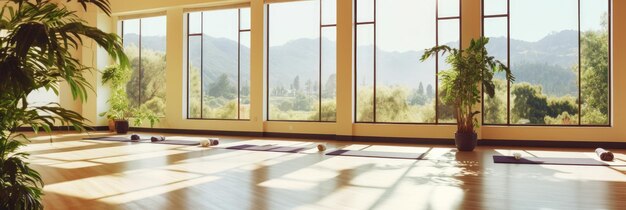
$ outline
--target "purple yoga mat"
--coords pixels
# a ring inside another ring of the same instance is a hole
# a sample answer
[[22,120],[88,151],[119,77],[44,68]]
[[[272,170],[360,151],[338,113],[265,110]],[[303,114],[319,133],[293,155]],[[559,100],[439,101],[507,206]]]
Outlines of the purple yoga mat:
[[149,141],[149,139],[141,139],[137,141],[132,141],[128,138],[124,137],[112,137],[108,136],[110,137],[95,137],[83,138],[83,140],[90,140],[107,141],[125,142],[134,142]]
[[162,144],[176,145],[180,145],[193,146],[200,145],[200,142],[196,141],[184,140],[166,140],[162,141],[151,142],[149,143]]
[[240,145],[228,147],[224,148],[226,149],[241,150],[262,151],[279,152],[296,153],[306,149],[308,148],[302,147],[294,147],[286,146],[268,145],[264,145],[258,146],[260,145],[255,145],[243,144],[245,145]]
[[365,157],[380,158],[404,159],[412,159],[416,160],[423,159],[423,157],[425,153],[408,153],[392,152],[372,151],[350,150],[337,150],[332,152],[326,153],[326,155],[343,156]]
[[590,158],[567,158],[537,157],[525,157],[518,159],[512,156],[508,156],[494,155],[493,159],[495,163],[500,163],[523,164],[538,164],[561,165],[568,165],[591,166],[610,166],[610,164],[597,160]]

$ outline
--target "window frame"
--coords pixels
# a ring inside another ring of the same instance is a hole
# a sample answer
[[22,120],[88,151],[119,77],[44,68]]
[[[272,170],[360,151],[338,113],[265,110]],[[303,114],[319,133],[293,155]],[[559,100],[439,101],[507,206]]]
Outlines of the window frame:
[[[204,49],[204,13],[214,11],[216,10],[211,10],[188,12],[184,14],[186,19],[186,28],[185,32],[186,40],[186,68],[187,72],[186,81],[187,88],[186,89],[186,119],[191,120],[213,120],[236,121],[250,121],[250,117],[246,118],[241,118],[241,33],[251,33],[251,27],[244,28],[242,24],[241,17],[241,9],[250,9],[250,7],[237,7],[233,8],[217,9],[221,10],[237,9],[237,29],[238,27],[237,36],[237,41],[238,45],[237,50],[237,118],[213,118],[203,117],[203,108],[204,88],[202,88],[204,83],[203,79]],[[200,37],[200,78],[200,117],[190,117],[189,110],[189,99],[190,69],[191,69],[189,52],[190,50],[189,44],[190,37]],[[190,33],[191,28],[190,25],[190,14],[196,12],[200,13],[200,33]]]
[[[353,43],[353,64],[354,68],[353,75],[354,76],[353,83],[353,122],[360,124],[397,124],[420,125],[454,125],[457,123],[449,123],[439,122],[440,115],[439,111],[441,102],[439,96],[439,65],[440,55],[435,56],[435,82],[434,86],[435,94],[435,122],[377,122],[376,115],[377,98],[376,96],[377,78],[376,41],[376,16],[377,0],[373,0],[373,14],[372,21],[358,21],[358,0],[353,0],[354,6]],[[359,25],[373,25],[373,75],[373,96],[372,113],[373,117],[371,122],[357,121],[357,115],[358,109],[357,105],[358,89],[358,80],[357,76],[358,66],[357,55],[358,50],[357,41],[358,37],[356,33]],[[459,47],[463,48],[462,11],[463,0],[459,0],[459,9],[458,16],[439,16],[439,0],[435,0],[435,39],[436,46],[439,46],[439,22],[449,20],[458,20],[459,24]]]
[[[270,2],[265,4],[266,12],[266,21],[265,19],[267,33],[265,38],[266,44],[266,54],[265,58],[266,64],[266,75],[265,79],[266,83],[266,99],[265,103],[266,107],[265,113],[266,121],[283,122],[308,122],[331,123],[336,123],[336,116],[334,121],[322,121],[322,69],[322,65],[323,61],[322,54],[323,47],[322,46],[323,37],[322,32],[324,28],[334,27],[336,31],[337,21],[335,14],[335,20],[333,24],[324,24],[323,15],[323,2],[326,0],[314,0],[318,1],[319,9],[319,16],[318,45],[319,52],[318,59],[318,107],[317,114],[318,116],[316,120],[279,120],[270,118],[270,84],[269,73],[270,69],[269,65],[270,57],[270,45],[269,47],[270,35],[269,31],[270,25],[270,7],[272,3],[286,3],[281,1],[275,2]],[[299,1],[288,1],[291,3]],[[336,104],[336,96],[335,98],[335,106]],[[337,113],[335,110],[335,117]],[[337,3],[335,0],[335,4]]]
[[[494,123],[485,123],[484,111],[485,107],[484,102],[485,96],[481,93],[481,124],[485,126],[503,126],[526,127],[612,127],[612,76],[613,69],[612,62],[612,12],[612,0],[606,0],[608,3],[607,18],[608,28],[608,65],[607,63],[608,71],[608,102],[608,108],[607,117],[608,123],[603,125],[595,124],[582,124],[582,104],[580,100],[582,95],[581,91],[582,87],[581,74],[582,70],[581,65],[581,21],[581,0],[577,0],[577,22],[578,56],[577,60],[578,68],[577,83],[578,92],[577,109],[578,119],[577,124],[515,124],[511,123],[511,82],[507,80],[506,123],[502,124]],[[506,65],[510,67],[510,44],[511,40],[510,35],[511,28],[510,19],[510,6],[511,0],[507,0],[507,5],[506,14],[485,14],[485,0],[481,0],[481,36],[484,36],[485,29],[484,24],[486,19],[491,19],[506,18],[507,26],[507,61]]]
[[[164,17],[167,23],[167,15],[159,13],[154,13],[150,15],[141,16],[134,18],[123,19],[118,21],[118,26],[121,33],[120,38],[122,42],[122,47],[124,47],[124,31],[125,27],[124,23],[125,21],[136,20],[138,21],[138,60],[139,66],[137,70],[139,71],[139,78],[138,82],[137,87],[139,94],[139,106],[143,105],[145,101],[142,101],[142,97],[144,94],[142,87],[144,71],[142,59],[143,59],[142,54],[143,49],[142,42],[142,28],[143,30],[142,23],[143,19],[150,18]],[[167,114],[165,113],[167,108],[165,108],[162,113],[154,113],[158,115],[156,116],[163,118]],[[167,45],[164,52],[165,56],[167,56]],[[165,38],[167,41],[167,32]]]

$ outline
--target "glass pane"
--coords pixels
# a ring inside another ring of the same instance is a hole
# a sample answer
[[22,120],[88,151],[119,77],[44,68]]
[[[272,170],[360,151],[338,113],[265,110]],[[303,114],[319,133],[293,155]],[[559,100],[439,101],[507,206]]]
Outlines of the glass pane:
[[609,50],[608,27],[608,0],[581,0],[581,19],[581,80],[582,116],[581,123],[587,125],[609,125]]
[[[459,19],[450,19],[448,20],[440,20],[439,22],[438,33],[439,45],[447,45],[453,48],[460,48],[460,36]],[[445,105],[445,103],[442,99],[443,90],[441,80],[439,80],[439,99],[440,101],[438,109],[438,113],[439,123],[455,123],[456,119],[454,116],[454,110],[453,106],[449,105]],[[439,68],[438,72],[450,70],[451,66],[446,60],[449,54],[441,55],[440,53],[438,66]]]
[[[377,1],[376,40],[376,122],[410,122],[421,123],[434,122],[435,117],[434,92],[428,96],[426,89],[435,85],[435,64],[434,59],[423,62],[418,61],[424,49],[436,46],[435,1],[396,0],[396,1]],[[408,19],[413,20],[413,24],[401,24]]]
[[240,59],[239,63],[240,67],[240,113],[240,119],[250,119],[250,57],[250,32],[240,32]]
[[336,8],[337,0],[321,0],[322,8],[321,10],[322,14],[322,24],[326,25],[327,24],[336,24],[336,16],[337,10]]
[[369,22],[374,21],[374,8],[375,0],[356,0],[356,16],[357,22]]
[[166,89],[165,85],[166,78],[165,74],[166,64],[166,17],[164,16],[157,17],[145,18],[141,19],[141,78],[140,85],[141,89],[140,98],[140,105],[144,105],[158,115],[161,116],[165,115]]
[[239,39],[238,18],[238,9],[230,9],[228,10],[216,10],[203,13],[203,36],[204,38],[202,46],[203,54],[203,91],[204,95],[203,100],[203,118],[218,119],[237,119],[237,108],[238,58]]
[[374,77],[374,29],[373,24],[368,24],[364,25],[357,25],[356,34],[356,75],[355,79],[356,87],[356,122],[374,122],[374,112],[373,108],[374,104],[374,89],[373,85]]
[[51,89],[47,90],[44,88],[39,88],[39,89],[32,91],[27,97],[27,101],[29,106],[45,106],[51,103],[59,103],[60,99],[58,95]]
[[322,27],[322,39],[321,58],[322,63],[321,74],[322,82],[321,86],[322,94],[321,121],[336,121],[336,48],[336,27]]
[[189,13],[188,19],[189,23],[189,34],[198,34],[202,32],[201,30],[202,12],[192,12],[194,13]]
[[[40,88],[29,93],[26,100],[29,107],[59,107],[60,97],[55,93],[53,89]],[[49,112],[38,110],[37,109],[37,113],[42,116],[52,116]],[[58,83],[55,84],[56,88],[58,90]]]
[[250,8],[241,8],[240,10],[239,8],[240,14],[240,29],[243,30],[249,30],[250,28],[250,23],[251,19],[250,12]]
[[132,72],[131,77],[129,81],[126,86],[126,90],[129,101],[132,106],[136,107],[141,102],[139,101],[140,95],[139,87],[140,81],[140,57],[139,59],[140,51],[139,47],[140,45],[139,41],[140,39],[140,19],[134,19],[132,20],[126,20],[122,21],[123,33],[123,41],[125,54],[127,55],[131,64]]
[[188,84],[188,118],[201,118],[201,99],[202,97],[201,88],[201,36],[190,36],[188,44]]
[[511,88],[511,124],[578,124],[578,107],[577,103],[578,89],[578,30],[578,0],[554,0],[550,1],[536,0],[510,0],[511,16],[510,30],[511,41],[510,50],[511,68],[516,79]]
[[[507,82],[504,73],[498,73],[494,75],[495,93],[494,98],[490,97],[486,94],[484,94],[483,115],[483,121],[487,124],[507,124]],[[507,63],[507,17],[499,17],[497,18],[484,18],[484,36],[490,38],[487,48],[488,54],[506,65]]]
[[269,120],[319,120],[319,109],[315,104],[319,104],[319,90],[318,83],[320,70],[319,63],[320,50],[319,45],[320,28],[319,23],[319,2],[313,1],[301,1],[295,2],[270,4],[269,9],[269,32],[268,77],[269,99]]
[[484,6],[484,15],[498,15],[507,14],[507,1],[509,0],[483,0]]
[[459,16],[460,12],[460,0],[438,0],[438,17],[455,17]]

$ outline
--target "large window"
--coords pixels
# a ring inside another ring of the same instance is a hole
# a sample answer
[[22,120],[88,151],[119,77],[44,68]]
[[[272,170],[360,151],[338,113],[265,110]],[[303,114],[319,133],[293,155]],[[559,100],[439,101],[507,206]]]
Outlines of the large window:
[[154,112],[158,115],[165,115],[165,95],[166,89],[165,85],[166,51],[166,16],[155,17],[125,20],[121,22],[124,47],[125,51],[128,56],[132,66],[133,72],[126,89],[132,107],[145,106]]
[[188,107],[187,118],[192,119],[249,119],[250,101],[250,8],[235,9],[228,9],[188,13],[188,44],[187,48],[188,92]]
[[335,121],[336,115],[336,0],[311,0],[268,4],[268,94],[268,120],[321,121]]
[[460,46],[460,0],[397,0],[393,1],[377,0],[355,0],[355,14],[356,18],[355,39],[355,59],[356,73],[355,78],[356,122],[407,123],[454,123],[453,110],[439,101],[439,84],[436,72],[443,71],[450,68],[445,62],[445,57],[441,55],[424,62],[419,61],[424,49],[439,45],[446,45],[457,48]]
[[484,95],[483,114],[483,124],[537,125],[609,125],[610,119],[610,42],[610,0],[483,0],[483,32],[485,37],[490,37],[489,53],[497,58],[508,63],[516,79],[514,83],[507,83],[503,75],[496,75],[497,95],[493,99]]

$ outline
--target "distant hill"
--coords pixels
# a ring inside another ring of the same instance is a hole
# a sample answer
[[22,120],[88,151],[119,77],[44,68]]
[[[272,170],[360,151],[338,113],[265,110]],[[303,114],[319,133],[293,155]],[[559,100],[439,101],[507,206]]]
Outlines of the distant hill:
[[[545,94],[552,95],[563,95],[568,94],[577,95],[576,73],[572,69],[577,63],[578,32],[570,30],[551,34],[536,42],[529,42],[511,39],[511,66],[518,82],[527,82],[543,85]],[[270,47],[269,62],[270,85],[274,87],[280,85],[288,88],[295,77],[299,76],[302,83],[308,80],[317,81],[319,65],[319,39],[299,39],[288,42],[283,45]],[[400,52],[377,51],[377,74],[378,84],[387,84],[402,85],[412,88],[416,88],[420,82],[434,85],[434,61],[418,62],[424,50]],[[234,83],[237,78],[237,50],[238,44],[234,41],[227,39],[204,36],[204,81],[212,82],[225,72]],[[372,46],[359,47],[357,65],[359,71],[357,75],[357,83],[367,82],[371,84],[372,76]],[[322,68],[324,72],[322,79],[325,84],[335,69],[336,52],[333,48],[324,53]],[[500,59],[506,58],[506,39],[502,37],[496,37],[491,39],[488,49],[490,54]],[[158,51],[165,51],[165,44],[164,37],[149,37],[142,37],[143,47]],[[249,56],[249,51],[248,47],[241,47],[242,82],[249,78]],[[199,44],[191,43],[190,48],[190,62],[196,65],[200,63]],[[125,41],[130,43],[139,41],[136,34],[126,34]],[[334,46],[334,42],[323,38],[322,46]]]

